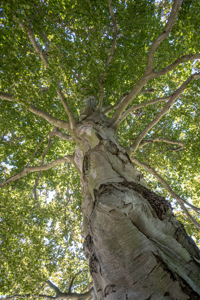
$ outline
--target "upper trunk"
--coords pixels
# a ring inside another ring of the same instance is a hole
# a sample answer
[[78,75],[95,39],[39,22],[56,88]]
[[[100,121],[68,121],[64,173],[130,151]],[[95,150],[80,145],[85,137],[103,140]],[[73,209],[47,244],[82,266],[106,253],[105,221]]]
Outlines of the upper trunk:
[[93,113],[90,117],[86,118],[77,129],[77,145],[75,161],[80,171],[83,196],[82,208],[84,216],[83,233],[85,237],[85,253],[90,269],[94,285],[94,299],[124,299],[146,300],[171,299],[185,300],[190,299],[200,299],[200,253],[192,239],[188,237],[181,223],[177,221],[171,210],[170,204],[147,188],[140,172],[136,170],[125,150],[117,141],[114,129],[109,126],[109,121],[104,116]]

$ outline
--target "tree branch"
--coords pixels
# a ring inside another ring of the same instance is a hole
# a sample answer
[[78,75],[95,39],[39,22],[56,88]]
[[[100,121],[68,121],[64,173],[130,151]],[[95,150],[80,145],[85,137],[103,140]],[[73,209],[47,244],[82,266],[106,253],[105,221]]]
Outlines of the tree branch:
[[104,89],[102,85],[102,83],[105,77],[107,69],[111,60],[112,60],[116,43],[118,32],[117,27],[116,18],[114,14],[112,6],[111,7],[112,0],[111,0],[109,4],[109,10],[114,26],[114,34],[113,41],[109,57],[108,58],[105,65],[105,70],[99,82],[100,88],[101,90],[101,94],[99,99],[99,103],[97,109],[100,110],[101,108],[103,103]]
[[[126,93],[122,95],[119,100],[115,105],[111,106],[112,105],[105,107],[104,113],[106,114],[118,108],[120,104],[121,104],[128,94],[129,93]],[[140,93],[151,93],[155,91],[154,89],[151,89],[147,90],[141,90]]]
[[[16,294],[12,296],[7,296],[9,297],[2,298],[2,300],[6,300],[20,297],[21,298],[28,298],[32,297],[37,298],[46,298],[52,300],[62,299],[77,300],[92,300],[93,298],[92,288],[88,291],[84,293],[79,294],[77,293],[70,293],[72,292],[65,293],[61,292],[59,288],[49,280],[48,279],[45,283],[55,292],[56,296],[52,296],[44,294],[24,294],[26,295],[20,294]],[[79,274],[82,272],[80,272],[76,274],[74,278]],[[73,278],[72,280],[74,280]]]
[[[48,44],[51,44],[51,42],[48,38],[44,32],[41,32],[41,34],[44,38]],[[77,80],[80,80],[80,76],[81,78],[80,74],[76,74],[72,69],[71,71],[72,73]],[[59,53],[63,58],[65,58],[64,54],[61,52],[59,47],[55,44],[54,46],[55,46]]]
[[41,294],[36,295],[28,294],[23,295],[25,294],[14,294],[16,295],[5,297],[6,298],[2,298],[2,300],[6,300],[16,298],[28,298],[32,297],[36,298],[40,297],[42,298],[53,299],[51,300],[55,299],[55,297]]
[[145,74],[150,73],[153,71],[153,60],[155,52],[158,47],[162,42],[169,34],[172,28],[174,23],[179,9],[181,5],[183,0],[174,0],[173,6],[167,23],[165,27],[163,32],[157,37],[150,48],[147,60],[147,66]]
[[46,280],[46,282],[51,289],[53,289],[56,294],[56,296],[57,296],[62,293],[57,286],[53,284],[49,279],[47,282]]
[[114,125],[112,126],[114,126],[118,127],[122,122],[128,115],[130,113],[134,111],[143,107],[145,107],[149,105],[155,104],[156,103],[165,101],[170,99],[172,97],[170,96],[165,96],[167,97],[158,98],[144,103],[138,104],[139,105],[129,107],[129,109],[122,114],[122,116],[118,118],[116,122],[112,124]]
[[29,173],[33,172],[42,171],[48,170],[55,166],[59,164],[70,162],[73,163],[73,155],[67,155],[62,158],[57,159],[50,163],[46,165],[31,167],[25,167],[23,171],[11,177],[4,181],[5,182],[0,183],[0,187],[2,187],[18,179],[23,177]]
[[119,100],[115,105],[111,106],[110,105],[107,109],[106,106],[104,112],[106,114],[118,108],[123,101],[126,97],[128,94],[129,93],[126,93],[122,95]]
[[172,94],[170,99],[161,111],[155,118],[154,120],[149,123],[135,140],[131,147],[129,148],[128,152],[133,154],[138,148],[145,135],[150,131],[152,127],[156,125],[164,115],[168,112],[170,108],[178,98],[183,91],[184,91],[187,86],[192,80],[200,78],[200,74],[198,73],[196,73],[192,75],[179,87],[181,88],[178,89]]
[[[47,59],[44,53],[40,48],[37,43],[35,39],[35,37],[33,33],[29,27],[25,26],[25,24],[20,20],[19,19],[19,24],[21,28],[27,32],[29,39],[34,49],[41,59],[46,67],[47,69],[49,66],[49,64]],[[61,92],[59,87],[58,86],[57,92],[58,95],[69,118],[70,124],[72,128],[76,125],[76,122],[72,113]],[[58,85],[58,83],[56,84]]]
[[47,59],[44,53],[40,48],[36,42],[35,37],[33,33],[30,28],[26,26],[23,22],[15,17],[15,19],[18,23],[19,21],[19,26],[25,31],[26,31],[30,41],[34,49],[43,62],[46,68],[48,68],[49,64]]
[[70,126],[72,130],[76,127],[77,123],[67,103],[65,100],[63,95],[59,87],[57,90],[57,94],[60,99],[67,114],[69,118],[70,124]]
[[124,111],[126,108],[130,103],[140,92],[147,82],[152,78],[153,78],[154,73],[152,72],[153,73],[145,74],[143,75],[140,80],[136,83],[134,87],[126,96],[123,100],[121,100],[117,106],[117,108],[110,121],[114,124],[116,124],[115,123]]
[[[29,105],[28,110],[37,115],[43,118],[51,124],[57,127],[60,127],[69,131],[70,131],[69,122],[68,122],[61,120],[55,118],[46,112],[42,110],[37,108],[31,104],[25,102]],[[7,100],[13,102],[17,101],[12,97],[14,96],[11,95],[6,93],[2,93],[1,91],[0,95],[0,99]],[[21,105],[26,105],[22,102],[20,102]]]
[[81,291],[82,293],[88,290],[88,289],[92,289],[93,285],[93,282],[90,282],[86,288],[85,288]]
[[73,283],[76,277],[81,273],[83,272],[81,271],[79,271],[79,272],[75,274],[75,275],[72,279],[69,286],[69,293],[71,293],[71,288],[72,290]]
[[160,36],[154,41],[149,51],[147,62],[147,66],[146,70],[144,74],[127,96],[118,107],[113,116],[111,120],[114,124],[129,104],[137,95],[142,89],[149,80],[156,77],[154,72],[153,69],[153,60],[154,54],[157,48],[163,40],[167,37],[171,30],[178,12],[180,6],[183,0],[174,0],[174,3],[171,12],[170,16],[164,30]]
[[42,139],[38,145],[34,153],[28,162],[25,166],[26,168],[28,165],[32,160],[38,151],[38,150],[42,143],[45,139],[46,137],[50,135],[51,132],[48,132]]
[[169,140],[169,139],[158,137],[154,138],[153,138],[146,140],[142,140],[139,146],[140,147],[142,147],[150,143],[159,142],[163,142],[174,145],[178,145],[180,146],[179,148],[183,149],[184,145],[184,143],[182,142]]
[[182,57],[177,59],[171,64],[167,67],[159,71],[154,73],[154,78],[164,75],[173,70],[175,67],[184,62],[187,61],[197,60],[200,59],[200,53],[196,54],[193,54],[185,55]]
[[[47,146],[43,154],[42,159],[40,165],[41,167],[44,163],[44,160],[47,153],[50,147],[51,141],[53,135],[54,129],[53,129],[50,134]],[[42,172],[43,171],[39,171],[37,178],[36,178],[33,190],[34,195],[36,200],[37,200],[37,195],[36,191],[40,176],[41,176]]]
[[155,89],[151,88],[153,89],[141,90],[140,93],[150,93],[155,92]]
[[52,300],[62,299],[75,300],[91,300],[93,299],[92,290],[91,288],[88,292],[82,294],[74,293],[62,293],[62,292],[57,296],[51,296],[44,294],[40,294],[36,295],[32,294],[24,294],[26,295],[20,294],[16,294],[12,296],[7,296],[9,297],[2,298],[2,300],[6,300],[16,298],[32,298],[30,297],[39,298],[44,298]]
[[73,137],[64,133],[63,133],[56,127],[55,126],[53,133],[54,135],[62,139],[62,140],[71,141],[69,142],[73,141]]
[[183,210],[190,220],[198,229],[200,232],[200,225],[190,214],[187,209],[184,205],[185,204],[193,209],[197,212],[199,213],[200,212],[200,208],[194,206],[181,198],[174,192],[166,181],[152,168],[148,165],[144,163],[141,162],[134,157],[131,157],[132,161],[138,165],[139,166],[144,168],[157,178],[160,183],[164,186],[172,197],[175,198]]

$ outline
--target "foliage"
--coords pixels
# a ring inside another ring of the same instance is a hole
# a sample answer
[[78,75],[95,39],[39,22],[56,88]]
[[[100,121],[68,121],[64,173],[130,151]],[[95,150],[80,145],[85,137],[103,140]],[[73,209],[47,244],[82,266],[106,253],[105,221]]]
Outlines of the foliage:
[[[54,126],[28,110],[31,104],[47,112],[57,119],[68,121],[69,119],[56,92],[58,82],[72,112],[77,120],[81,109],[84,105],[83,100],[89,96],[94,96],[98,99],[101,93],[100,80],[105,70],[105,66],[113,41],[114,31],[113,21],[108,8],[108,1],[80,0],[59,0],[31,1],[3,0],[0,8],[1,20],[1,91],[15,96],[15,102],[0,100],[1,119],[0,123],[1,163],[1,181],[22,171],[25,166],[34,166],[48,163],[66,155],[72,154],[75,148],[75,143],[63,140],[54,135],[50,136]],[[1,191],[1,242],[0,246],[1,264],[1,294],[6,295],[35,293],[42,290],[52,293],[43,283],[50,279],[64,292],[68,290],[71,280],[78,271],[83,270],[74,280],[74,291],[80,292],[91,282],[83,256],[80,226],[82,219],[80,210],[81,198],[78,174],[73,167],[66,163],[41,173],[37,183],[37,174],[31,173],[19,180],[11,183],[8,188]],[[145,139],[160,137],[183,142],[185,148],[176,152],[176,147],[162,142],[150,143],[136,151],[135,157],[151,166],[165,179],[179,196],[196,206],[199,205],[200,178],[198,174],[199,156],[200,90],[199,79],[190,83],[168,113],[146,134]],[[153,42],[164,29],[172,7],[172,1],[134,0],[113,0],[112,5],[117,21],[118,35],[113,57],[108,67],[103,81],[104,95],[104,105],[114,105],[124,93],[129,93],[145,72],[149,50]],[[168,37],[161,44],[154,55],[154,70],[159,71],[185,55],[198,53],[200,32],[199,23],[199,0],[185,0],[180,8],[177,19]],[[198,60],[187,60],[165,75],[151,80],[145,86],[145,90],[151,89],[151,93],[139,93],[129,105],[137,105],[155,99],[171,95],[191,74],[198,71],[200,67]],[[129,114],[119,127],[119,141],[125,147],[129,147],[140,133],[164,106],[163,101],[152,105],[146,106]],[[175,201],[157,180],[142,168],[149,187],[168,198],[172,203],[178,216],[184,223],[188,232],[199,245],[200,238],[196,228],[182,212]],[[46,68],[31,43],[27,33],[29,28],[33,32],[35,39],[50,65]],[[189,210],[193,217],[197,220],[198,216],[196,212]],[[26,24],[24,31],[19,25],[20,21]],[[107,115],[112,117],[113,111]],[[60,129],[63,134],[67,131]],[[44,156],[45,149],[49,150]],[[33,191],[35,185],[35,198]]]

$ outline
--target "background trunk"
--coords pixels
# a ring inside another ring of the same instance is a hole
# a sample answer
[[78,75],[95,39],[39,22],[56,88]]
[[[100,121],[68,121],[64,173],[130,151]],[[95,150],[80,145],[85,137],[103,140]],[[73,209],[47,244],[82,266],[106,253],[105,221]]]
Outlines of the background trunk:
[[182,225],[174,216],[169,203],[162,197],[157,195],[147,188],[140,172],[138,172],[123,148],[117,142],[108,130],[107,135],[101,130],[93,134],[82,127],[82,137],[88,136],[92,137],[92,147],[87,146],[89,150],[76,150],[76,160],[80,167],[81,155],[83,160],[82,175],[83,202],[82,207],[84,215],[83,230],[85,237],[85,253],[93,280],[94,286],[94,299],[119,300],[131,299],[140,300],[177,299],[175,300],[200,299],[200,256],[199,251],[192,239],[188,237]]

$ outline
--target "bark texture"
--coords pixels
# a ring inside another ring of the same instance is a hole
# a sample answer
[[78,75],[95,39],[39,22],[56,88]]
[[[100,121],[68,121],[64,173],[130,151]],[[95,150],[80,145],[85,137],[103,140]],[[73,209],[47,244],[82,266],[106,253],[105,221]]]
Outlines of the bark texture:
[[134,166],[125,150],[119,143],[115,135],[115,130],[110,125],[108,119],[104,116],[90,110],[90,117],[86,112],[77,129],[77,147],[75,155],[75,162],[80,171],[83,197],[82,209],[84,214],[83,231],[85,238],[84,246],[86,258],[88,262],[94,285],[94,299],[118,300],[155,300],[162,299],[185,300],[189,299],[194,300],[200,299],[200,253],[192,239],[188,237],[182,224],[174,217],[170,204],[162,197],[157,195],[146,186],[141,174]]

